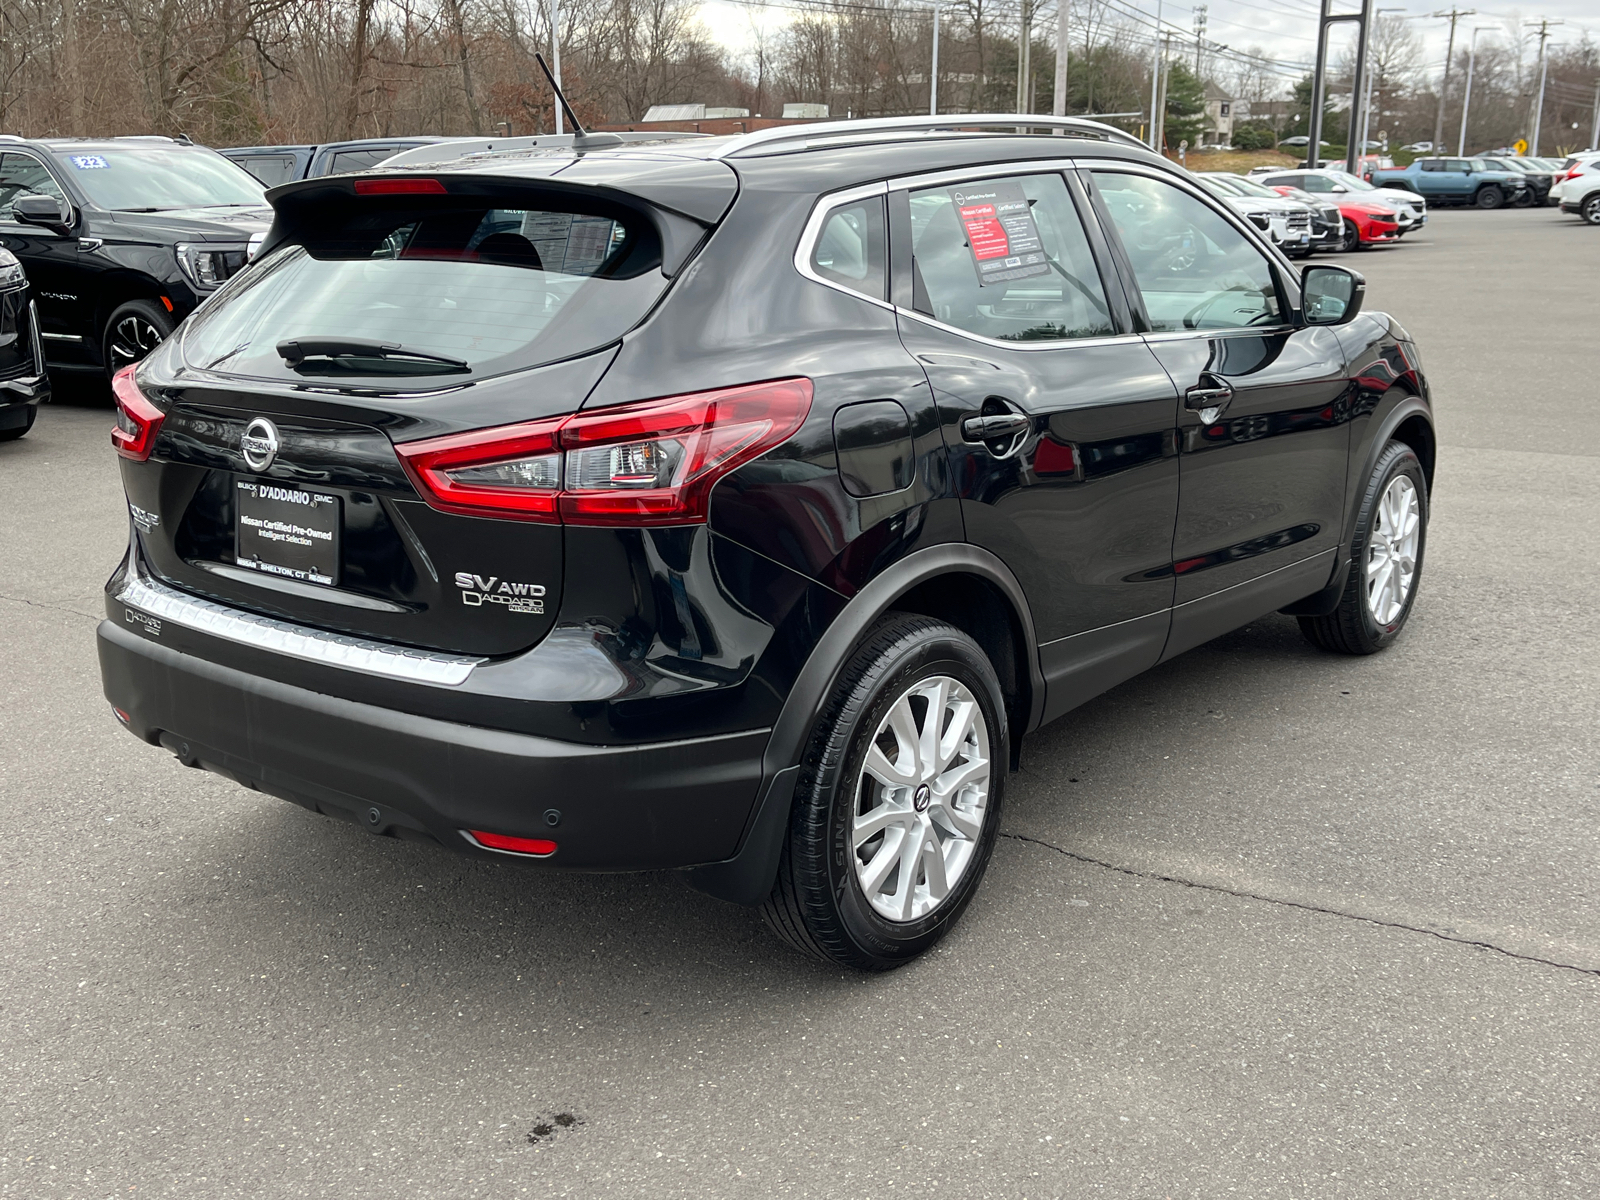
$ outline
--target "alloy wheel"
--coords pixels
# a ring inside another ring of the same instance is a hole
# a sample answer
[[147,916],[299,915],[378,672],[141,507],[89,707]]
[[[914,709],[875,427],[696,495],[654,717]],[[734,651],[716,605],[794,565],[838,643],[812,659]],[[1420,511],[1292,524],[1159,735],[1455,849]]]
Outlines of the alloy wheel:
[[108,347],[111,358],[111,367],[113,372],[132,363],[140,361],[156,348],[163,339],[162,333],[154,324],[135,313],[131,313],[115,323],[108,341]]
[[875,732],[857,782],[849,835],[855,879],[873,910],[890,921],[904,923],[924,918],[946,901],[974,860],[983,831],[990,794],[990,736],[981,706],[966,686],[950,676],[940,675],[919,680],[897,698]]
[[1397,620],[1403,611],[1415,578],[1417,552],[1421,533],[1420,504],[1415,485],[1410,477],[1398,474],[1389,484],[1380,500],[1366,555],[1366,594],[1369,611],[1378,626],[1387,626]]
[[1600,225],[1600,193],[1587,199],[1584,203],[1582,210],[1583,219],[1593,225]]

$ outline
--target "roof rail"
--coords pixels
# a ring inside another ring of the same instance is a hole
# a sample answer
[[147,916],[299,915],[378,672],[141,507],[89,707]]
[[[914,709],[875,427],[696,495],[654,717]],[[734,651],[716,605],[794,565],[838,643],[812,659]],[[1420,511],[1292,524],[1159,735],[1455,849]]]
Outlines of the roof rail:
[[978,114],[953,113],[935,116],[925,115],[810,123],[804,125],[768,128],[735,137],[715,153],[717,158],[736,157],[753,150],[775,147],[785,142],[822,142],[839,144],[858,139],[870,141],[895,140],[894,134],[960,134],[981,127],[1005,128],[1020,132],[1033,129],[1095,137],[1149,150],[1148,146],[1133,135],[1104,123],[1080,117],[1061,117],[1032,114]]
[[0,134],[0,141],[15,142],[24,142],[28,140],[21,135],[11,134]]
[[[574,149],[574,134],[525,135],[512,138],[491,137],[483,138],[451,138],[402,151],[374,166],[383,168],[406,168],[423,165],[440,165],[468,158],[498,154],[541,150]],[[707,138],[705,134],[640,131],[615,134],[624,143],[640,143]]]

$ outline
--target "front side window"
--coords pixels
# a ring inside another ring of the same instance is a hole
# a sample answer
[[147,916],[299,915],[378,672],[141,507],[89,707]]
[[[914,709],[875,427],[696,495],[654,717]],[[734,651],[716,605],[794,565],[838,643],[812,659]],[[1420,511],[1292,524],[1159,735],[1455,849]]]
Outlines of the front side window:
[[29,194],[44,194],[60,200],[65,198],[61,190],[42,163],[31,155],[12,152],[0,155],[0,220],[13,221],[12,204],[17,197]]
[[266,204],[261,183],[239,164],[208,150],[167,145],[115,145],[92,150],[72,147],[53,154],[59,167],[78,184],[94,206],[109,211],[156,211],[204,207],[260,207]]
[[981,180],[912,192],[909,198],[912,231],[914,307],[930,317],[983,337],[1019,342],[1060,341],[1115,333],[1102,284],[1079,216],[1060,174],[1040,174]]
[[849,289],[879,300],[886,298],[885,222],[882,197],[873,198],[835,209],[828,214],[811,254],[811,267],[822,277]]
[[1101,194],[1130,260],[1153,332],[1173,332],[1275,325],[1283,318],[1271,264],[1239,230],[1197,197],[1173,185],[1146,176],[1106,171],[1094,175]]
[[[242,272],[188,323],[181,351],[191,367],[259,378],[381,376],[442,377],[441,382],[464,382],[588,352],[618,338],[641,319],[665,290],[658,239],[648,221],[632,213],[610,215],[535,208],[494,208],[442,199],[428,206],[355,206],[344,219],[318,227],[319,238],[277,250]],[[299,361],[278,352],[281,341],[320,347]]]

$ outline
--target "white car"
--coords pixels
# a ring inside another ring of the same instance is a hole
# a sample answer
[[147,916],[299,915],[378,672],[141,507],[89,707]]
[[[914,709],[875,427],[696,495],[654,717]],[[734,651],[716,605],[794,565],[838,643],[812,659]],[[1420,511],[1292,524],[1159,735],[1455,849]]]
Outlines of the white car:
[[1194,174],[1202,186],[1227,202],[1269,236],[1271,240],[1288,254],[1295,257],[1310,253],[1312,247],[1311,210],[1300,202],[1287,200],[1253,181],[1226,172],[1199,172]]
[[1423,197],[1407,189],[1386,186],[1381,188],[1337,168],[1326,168],[1317,170],[1302,169],[1270,172],[1252,176],[1255,181],[1273,186],[1296,186],[1320,198],[1326,196],[1336,203],[1340,197],[1347,195],[1365,202],[1382,204],[1396,212],[1398,231],[1400,237],[1426,224],[1428,219],[1427,204]]
[[1559,173],[1550,193],[1550,199],[1559,204],[1561,211],[1580,215],[1588,223],[1600,226],[1600,152],[1588,151],[1574,156],[1566,162],[1566,171]]

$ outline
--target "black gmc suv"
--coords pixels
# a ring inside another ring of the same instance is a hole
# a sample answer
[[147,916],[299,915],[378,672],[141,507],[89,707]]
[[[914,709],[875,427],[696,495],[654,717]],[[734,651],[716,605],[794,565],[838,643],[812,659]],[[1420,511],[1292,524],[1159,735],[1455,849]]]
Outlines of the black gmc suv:
[[[277,216],[258,260],[114,388],[131,535],[97,636],[106,697],[132,733],[193,765],[370,829],[552,869],[682,869],[701,890],[764,908],[773,928],[795,946],[860,968],[891,968],[932,945],[956,921],[984,873],[1024,734],[1149,667],[1274,610],[1297,614],[1308,638],[1332,653],[1372,654],[1399,637],[1417,594],[1436,441],[1417,347],[1387,315],[1363,312],[1361,277],[1337,265],[1295,269],[1247,221],[1127,135],[1090,121],[1009,116],[846,122],[650,146],[545,148],[290,184],[269,193]],[[973,131],[1024,125],[1064,136]]]
[[210,149],[163,137],[31,140],[0,135],[0,246],[19,258],[33,286],[47,362],[52,370],[114,371],[142,358],[206,297],[246,263],[249,241],[264,234],[272,216],[259,183],[247,172]]

